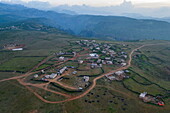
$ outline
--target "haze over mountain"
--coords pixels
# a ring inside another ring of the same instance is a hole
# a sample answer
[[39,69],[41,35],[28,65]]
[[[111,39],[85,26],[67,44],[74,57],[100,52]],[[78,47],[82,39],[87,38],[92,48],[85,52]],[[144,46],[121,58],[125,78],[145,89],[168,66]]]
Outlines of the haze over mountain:
[[111,16],[79,15],[71,15],[60,13],[59,13],[52,11],[45,11],[32,8],[28,8],[21,5],[12,5],[0,3],[0,14],[1,18],[0,23],[1,26],[10,25],[12,25],[12,23],[19,22],[23,23],[23,21],[32,20],[39,23],[47,26],[51,26],[56,28],[61,29],[69,33],[85,37],[96,38],[106,40],[132,40],[151,39],[156,39],[169,40],[170,38],[170,23],[162,21],[151,20],[135,19],[126,17],[118,16]]
[[[102,6],[96,7],[84,4],[82,5],[68,5],[70,4],[56,5],[52,4],[52,6],[49,2],[35,1],[24,2],[21,0],[1,0],[1,2],[6,3],[17,4],[21,4],[27,7],[39,9],[44,10],[50,10],[59,12],[63,13],[72,14],[81,14],[100,15],[109,15],[120,16],[124,16],[136,18],[150,19],[151,17],[158,18],[170,17],[170,12],[167,10],[170,10],[170,6],[163,5],[159,7],[143,7],[141,6],[146,6],[150,4],[132,4],[132,2],[124,0],[121,4],[106,6]],[[152,6],[156,6],[159,4],[157,3],[152,3]]]

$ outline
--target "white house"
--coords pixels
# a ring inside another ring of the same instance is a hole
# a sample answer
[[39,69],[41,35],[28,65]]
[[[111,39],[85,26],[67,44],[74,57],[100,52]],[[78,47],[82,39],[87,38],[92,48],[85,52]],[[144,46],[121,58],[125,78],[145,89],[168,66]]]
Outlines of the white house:
[[35,73],[34,78],[38,78],[38,74],[36,74]]
[[45,78],[49,79],[53,79],[58,75],[54,73],[53,73],[50,75],[46,75]]
[[85,82],[88,82],[89,80],[89,76],[85,76],[83,77]]
[[120,75],[124,74],[124,71],[118,71],[114,73],[119,76]]
[[62,61],[63,61],[65,57],[61,57],[63,56],[59,57],[59,60]]
[[14,48],[16,49],[12,49],[12,51],[22,51],[24,49],[22,48]]
[[81,60],[80,59],[79,64],[81,64],[85,61]]
[[126,63],[121,63],[121,66],[126,66],[128,64]]
[[67,71],[67,67],[66,66],[64,67],[63,68],[59,70],[59,74],[63,74],[66,69]]
[[147,94],[147,92],[144,92],[140,94],[139,97],[140,98],[144,98]]
[[99,56],[99,55],[95,53],[91,53],[90,55],[89,53],[90,57],[94,58],[98,58]]

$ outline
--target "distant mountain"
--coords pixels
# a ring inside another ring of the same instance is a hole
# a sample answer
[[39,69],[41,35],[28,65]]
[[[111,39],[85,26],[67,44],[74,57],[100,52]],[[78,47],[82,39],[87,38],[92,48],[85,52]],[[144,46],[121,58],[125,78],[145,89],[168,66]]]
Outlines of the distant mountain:
[[42,24],[41,21],[43,20],[47,20],[43,18],[30,18],[32,19],[21,20],[23,21],[12,22],[8,24],[4,25],[0,27],[0,31],[16,30],[18,31],[19,30],[25,31],[23,30],[30,31],[41,31],[53,33],[62,34],[72,36],[70,35],[66,32],[62,30],[54,28],[54,27],[47,26]]
[[[143,17],[147,17],[158,18],[169,17],[170,15],[170,11],[169,13],[170,7],[167,6],[155,8],[146,7],[142,7],[136,6],[129,1],[124,0],[121,4],[113,6],[107,6],[95,7],[87,5],[72,5],[72,6],[65,4],[66,5],[61,5],[54,7],[53,7],[48,10],[52,10],[55,11],[55,9],[66,10],[72,11],[78,14],[92,15],[96,15],[113,16],[127,16],[123,14],[135,14],[134,16],[131,15],[132,18],[136,18],[136,14],[139,16],[139,15],[143,15]],[[159,4],[153,3],[152,3],[153,6]],[[141,18],[144,19],[146,18]]]
[[[162,21],[151,20],[137,19],[130,18],[126,17],[116,16],[110,16],[78,15],[69,15],[67,14],[59,13],[52,11],[45,11],[39,10],[32,8],[27,8],[23,6],[19,5],[0,4],[0,15],[5,21],[5,17],[8,21],[4,22],[2,22],[6,24],[14,21],[20,21],[26,18],[29,19],[34,19],[39,18],[38,22],[40,22],[44,25],[55,27],[66,31],[70,33],[85,37],[94,37],[106,40],[132,40],[151,39],[157,39],[170,40],[170,23]],[[10,18],[12,17],[16,18],[14,19]]]
[[163,18],[160,20],[165,21],[166,21],[170,23],[170,17],[165,17],[167,18]]
[[[80,14],[91,15],[95,15],[114,16],[125,16],[127,15],[123,15],[128,13],[131,14],[135,14],[133,17],[132,15],[129,17],[136,18],[136,14],[138,15],[137,18],[139,15],[143,15],[143,17],[148,17],[159,18],[170,17],[170,11],[169,13],[170,7],[167,5],[169,4],[162,6],[160,4],[152,2],[149,4],[150,3],[144,4],[134,4],[130,1],[124,0],[122,0],[122,3],[116,5],[106,6],[96,7],[84,4],[82,5],[71,5],[71,6],[67,4],[59,5],[51,4],[50,2],[37,0],[27,0],[27,2],[25,2],[22,0],[0,0],[0,2],[4,3],[13,4],[20,4],[30,8],[35,8],[41,10],[47,10],[56,11],[61,13],[72,14]],[[159,7],[146,7],[150,5],[151,6],[161,6]],[[145,18],[140,18],[143,19],[147,19]]]
[[155,18],[148,16],[144,16],[140,14],[136,13],[123,13],[122,16],[133,18],[138,19],[155,19]]

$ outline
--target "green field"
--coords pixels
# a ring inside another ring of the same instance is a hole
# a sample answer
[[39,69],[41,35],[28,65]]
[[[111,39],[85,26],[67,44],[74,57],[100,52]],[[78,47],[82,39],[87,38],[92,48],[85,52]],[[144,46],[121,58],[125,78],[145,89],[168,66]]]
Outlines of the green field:
[[26,72],[28,71],[41,61],[45,58],[43,57],[15,57],[17,58],[13,58],[6,62],[1,65],[0,66],[0,70],[3,71],[17,71]]

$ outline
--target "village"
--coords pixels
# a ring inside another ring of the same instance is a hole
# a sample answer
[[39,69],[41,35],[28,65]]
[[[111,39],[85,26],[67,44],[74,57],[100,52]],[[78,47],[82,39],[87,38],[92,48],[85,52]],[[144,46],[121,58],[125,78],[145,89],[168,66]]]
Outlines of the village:
[[[56,64],[55,66],[47,67],[39,70],[41,71],[34,74],[30,76],[33,76],[27,81],[34,81],[35,83],[39,81],[46,83],[53,83],[49,85],[57,85],[60,87],[64,88],[69,91],[80,92],[87,90],[90,86],[94,78],[99,76],[107,72],[109,72],[116,69],[117,68],[122,68],[128,65],[127,60],[128,62],[128,45],[122,44],[100,43],[99,43],[94,40],[80,40],[75,42],[75,43],[83,48],[83,50],[79,52],[73,51],[61,51],[54,53],[53,57],[48,61],[46,63],[50,62],[55,62]],[[111,73],[105,74],[105,79],[107,79],[107,81],[122,81],[125,79],[129,79],[130,77],[130,71],[127,69],[123,70],[119,70],[115,72]],[[164,106],[164,102],[159,99],[159,97],[155,97],[144,92],[139,95],[139,97],[143,102],[148,103],[157,104],[155,105]],[[12,43],[4,46],[5,50],[18,51],[22,50],[25,45],[21,44],[12,44]],[[101,71],[100,73],[98,72]]]
[[[59,63],[66,62],[71,60],[75,62],[74,63],[79,65],[80,66],[78,67],[74,67],[72,63],[72,65],[65,65],[62,67],[53,69],[53,71],[51,74],[50,72],[52,71],[46,70],[47,71],[41,70],[41,74],[35,74],[34,77],[35,80],[40,80],[48,82],[52,79],[58,78],[55,80],[58,81],[62,82],[63,78],[63,77],[67,75],[70,79],[71,77],[78,78],[77,80],[77,86],[73,85],[79,90],[81,90],[89,86],[90,84],[90,77],[94,76],[86,73],[86,71],[98,69],[102,69],[103,66],[110,66],[114,65],[119,67],[123,67],[127,65],[126,60],[127,62],[128,57],[127,53],[123,51],[119,50],[120,51],[114,51],[117,49],[114,45],[110,44],[100,44],[95,42],[97,41],[93,40],[82,40],[80,41],[76,41],[76,44],[78,44],[86,49],[85,53],[81,55],[73,51],[74,52],[64,52],[60,51],[59,53],[55,53],[56,58],[53,58]],[[110,75],[106,75],[106,79],[107,78],[110,80],[122,80],[129,77],[126,73],[128,73],[128,70],[124,70],[126,71],[119,71]],[[78,74],[82,72],[83,68],[85,68],[84,75],[80,77],[77,76],[79,76]],[[72,57],[74,58],[69,58],[68,56]],[[82,67],[82,69],[78,68],[81,67]],[[121,46],[125,46],[127,45],[123,45]],[[45,73],[49,73],[49,74],[47,74]],[[72,81],[75,82],[76,82],[76,81]]]

